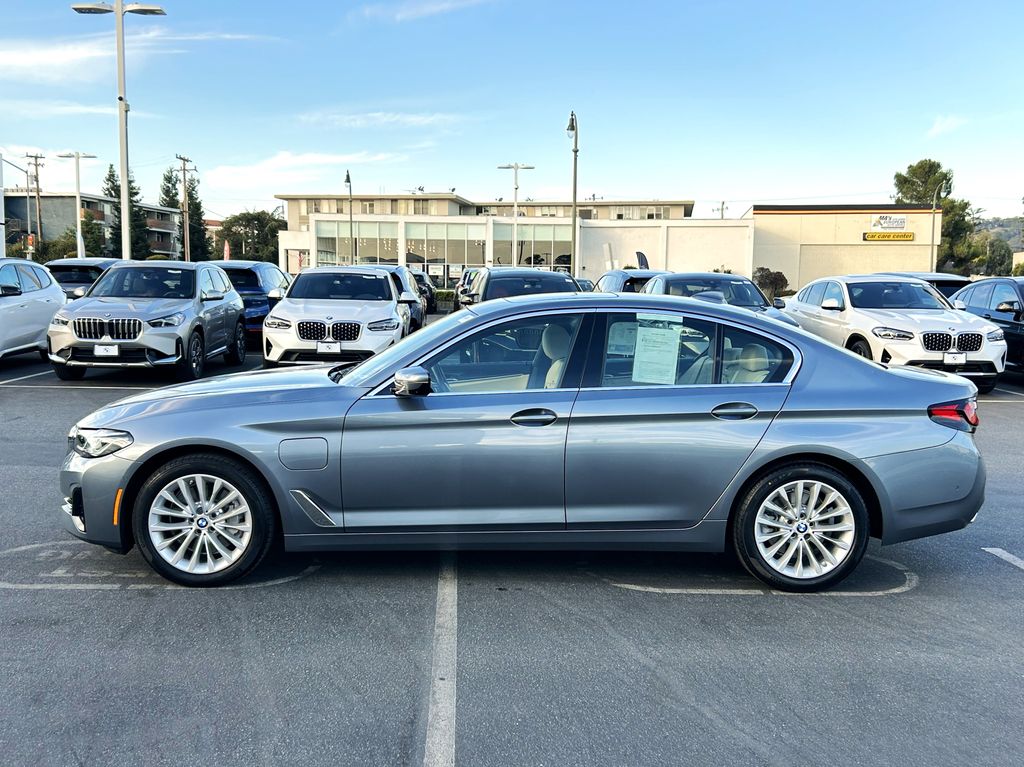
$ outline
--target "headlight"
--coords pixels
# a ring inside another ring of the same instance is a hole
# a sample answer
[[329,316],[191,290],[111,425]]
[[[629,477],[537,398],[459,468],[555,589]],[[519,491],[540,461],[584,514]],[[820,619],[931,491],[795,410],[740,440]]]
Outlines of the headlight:
[[887,327],[876,327],[871,331],[874,335],[880,338],[888,340],[911,340],[915,337],[913,332]]
[[146,323],[153,327],[175,327],[181,325],[186,316],[182,313],[176,313],[167,316],[150,320]]
[[53,317],[50,324],[57,326],[66,326],[70,324],[71,320],[69,316],[62,314],[58,312]]
[[264,327],[271,329],[281,329],[281,330],[290,328],[293,324],[289,320],[268,315],[264,323]]
[[987,333],[987,340],[991,342],[997,342],[1004,341],[1004,331],[1001,329],[996,329]]
[[397,330],[400,324],[398,320],[393,318],[382,320],[372,322],[367,325],[368,330],[373,331],[392,331]]
[[133,443],[133,438],[128,432],[111,429],[80,428],[76,425],[68,435],[69,449],[85,457],[92,458],[108,455],[129,446]]

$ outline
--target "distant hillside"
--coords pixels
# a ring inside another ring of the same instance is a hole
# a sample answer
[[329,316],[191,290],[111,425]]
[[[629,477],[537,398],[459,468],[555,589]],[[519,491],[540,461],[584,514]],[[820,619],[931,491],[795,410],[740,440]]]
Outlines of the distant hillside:
[[1007,241],[1014,252],[1024,250],[1024,244],[1021,237],[1022,226],[1024,226],[1024,217],[1015,217],[1011,218],[999,218],[979,219],[975,231],[980,232],[986,231],[991,232],[994,237]]

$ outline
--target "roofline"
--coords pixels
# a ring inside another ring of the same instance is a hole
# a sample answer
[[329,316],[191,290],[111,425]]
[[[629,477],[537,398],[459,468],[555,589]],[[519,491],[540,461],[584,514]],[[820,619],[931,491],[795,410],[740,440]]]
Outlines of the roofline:
[[[929,205],[905,204],[877,204],[873,205],[855,204],[825,205],[762,205],[754,204],[751,209],[754,214],[820,214],[881,212],[882,213],[905,212],[909,213],[930,212],[933,208]],[[935,212],[941,212],[941,207],[936,207]]]

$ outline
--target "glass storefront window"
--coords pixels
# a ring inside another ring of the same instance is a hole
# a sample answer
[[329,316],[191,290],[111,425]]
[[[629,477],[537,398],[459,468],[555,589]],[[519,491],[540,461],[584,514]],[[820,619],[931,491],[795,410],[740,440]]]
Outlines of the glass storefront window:
[[552,266],[558,270],[571,272],[572,268],[572,246],[571,242],[572,234],[572,229],[570,225],[556,225],[554,228],[553,252],[554,258]]
[[512,265],[512,224],[496,223],[493,226],[494,261],[493,262],[495,266],[508,266]]
[[381,263],[392,264],[398,264],[398,223],[379,223],[379,238],[378,255]]
[[440,264],[445,264],[446,252],[445,243],[446,237],[444,224],[427,224],[427,229],[426,258],[427,263]]
[[357,222],[355,225],[358,242],[357,255],[359,264],[374,264],[378,263],[378,254],[377,223],[373,222]]
[[467,224],[466,229],[467,252],[466,261],[467,266],[481,266],[485,264],[486,252],[486,224]]
[[336,222],[326,222],[320,221],[316,223],[316,241],[317,263],[325,265],[334,265],[338,263],[337,240],[337,226]]
[[455,264],[460,265],[465,265],[467,252],[466,241],[467,227],[463,224],[447,224],[447,260],[449,265]]
[[406,258],[408,264],[424,264],[427,252],[426,239],[426,224],[420,223],[410,223],[406,225],[406,247],[407,251]]

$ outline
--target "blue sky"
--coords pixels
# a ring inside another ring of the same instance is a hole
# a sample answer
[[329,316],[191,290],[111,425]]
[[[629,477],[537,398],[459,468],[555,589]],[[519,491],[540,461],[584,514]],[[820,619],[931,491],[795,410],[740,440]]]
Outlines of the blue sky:
[[[619,2],[564,0],[397,0],[273,2],[261,0],[164,0],[167,17],[127,17],[131,163],[146,199],[156,200],[160,174],[178,152],[190,156],[199,168],[203,198],[211,215],[275,206],[274,193],[338,193],[348,167],[357,193],[448,190],[479,201],[511,196],[512,179],[498,164],[518,161],[538,166],[520,175],[520,198],[569,198],[572,154],[564,129],[571,108],[580,120],[580,197],[697,199],[696,216],[717,216],[713,209],[727,199],[727,216],[740,216],[752,202],[888,202],[893,172],[923,157],[934,157],[956,172],[955,192],[993,215],[1020,215],[1024,193],[1024,100],[1020,84],[1024,2],[897,2]],[[106,166],[117,159],[113,17],[75,15],[64,0],[3,0],[0,58],[0,150],[17,163],[31,149],[50,155],[75,149],[100,155],[83,166],[85,189],[97,189]],[[44,190],[73,189],[71,162],[49,158],[41,173]],[[6,185],[20,181],[7,167]]]

